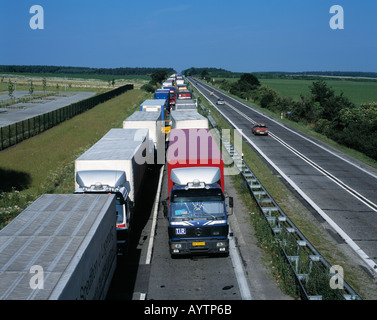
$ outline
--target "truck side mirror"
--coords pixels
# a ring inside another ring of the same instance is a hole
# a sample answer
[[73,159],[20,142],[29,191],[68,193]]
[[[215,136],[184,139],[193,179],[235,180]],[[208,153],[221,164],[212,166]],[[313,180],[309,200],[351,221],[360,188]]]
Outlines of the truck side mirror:
[[232,215],[233,213],[233,197],[229,197],[229,207],[230,209],[228,215]]

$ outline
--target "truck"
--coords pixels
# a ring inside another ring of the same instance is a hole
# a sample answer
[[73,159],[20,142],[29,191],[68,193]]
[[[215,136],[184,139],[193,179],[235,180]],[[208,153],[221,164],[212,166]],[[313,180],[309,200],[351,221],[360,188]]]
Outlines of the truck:
[[92,300],[105,299],[116,268],[117,260],[117,248],[115,222],[116,201],[114,194],[92,194],[88,195],[68,194],[43,194],[0,231],[0,299],[5,300]]
[[170,90],[168,89],[157,89],[154,94],[154,98],[156,99],[160,99],[169,100],[170,96]]
[[172,124],[171,128],[174,129],[182,129],[201,128],[208,129],[209,127],[208,123],[208,119],[203,116],[200,114],[195,110],[179,110],[181,111],[174,110],[176,111],[171,111],[171,116],[170,114]]
[[136,128],[147,128],[148,130],[150,142],[154,150],[155,160],[155,164],[157,163],[157,159],[160,158],[160,154],[165,152],[165,122],[161,121],[161,113],[157,111],[144,112],[142,111],[135,111],[134,113],[123,121],[123,129]]
[[161,121],[164,121],[165,117],[165,110],[169,110],[169,100],[163,99],[146,99],[140,106],[140,111],[148,111],[146,112],[153,111],[159,111],[161,114]]
[[118,250],[118,255],[126,255],[129,248],[130,233],[135,209],[139,196],[139,192],[145,173],[148,163],[153,163],[149,140],[149,133],[147,128],[131,129],[113,128],[89,149],[75,160],[75,194],[108,193],[116,194],[116,223]]
[[197,101],[193,99],[179,99],[175,105],[174,111],[182,110],[197,110]]
[[192,99],[191,91],[189,90],[181,90],[177,92],[177,98],[180,99]]
[[[167,153],[168,187],[168,199],[163,201],[164,214],[168,221],[169,249],[172,257],[187,254],[229,254],[229,232],[228,215],[233,214],[233,198],[225,196],[224,189],[224,163],[219,149],[208,129],[172,129]],[[228,205],[225,198],[229,199]]]
[[176,99],[176,87],[174,86],[164,86],[161,88],[169,90],[170,94],[169,97],[169,101],[170,109],[175,105]]

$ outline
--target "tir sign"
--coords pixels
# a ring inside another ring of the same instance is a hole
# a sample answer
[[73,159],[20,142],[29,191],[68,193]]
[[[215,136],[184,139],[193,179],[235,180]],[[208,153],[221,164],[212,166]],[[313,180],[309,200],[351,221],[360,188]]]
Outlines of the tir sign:
[[176,228],[176,234],[179,235],[185,235],[186,233],[186,228]]

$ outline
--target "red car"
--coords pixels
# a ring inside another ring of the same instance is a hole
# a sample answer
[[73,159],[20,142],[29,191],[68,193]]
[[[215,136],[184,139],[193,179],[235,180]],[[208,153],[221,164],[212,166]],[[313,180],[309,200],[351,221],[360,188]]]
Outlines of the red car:
[[267,127],[264,123],[255,123],[252,128],[252,133],[255,135],[268,135],[269,133],[269,131]]

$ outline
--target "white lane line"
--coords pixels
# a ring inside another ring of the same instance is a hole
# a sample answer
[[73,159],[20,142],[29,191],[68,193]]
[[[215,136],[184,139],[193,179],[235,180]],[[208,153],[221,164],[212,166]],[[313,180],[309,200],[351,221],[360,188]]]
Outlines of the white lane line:
[[[336,223],[315,203],[287,176],[286,176],[284,172],[261,151],[250,139],[250,138],[245,135],[232,120],[231,120],[218,108],[203,94],[203,95],[212,106],[225,118],[232,124],[253,147],[290,185],[322,216],[325,220],[343,239],[359,256],[364,262],[368,265],[377,273],[377,264],[356,244]],[[205,90],[210,91],[205,88]]]
[[[159,200],[161,191],[162,182],[162,178],[164,170],[164,165],[163,165],[160,170],[159,183],[154,202],[153,217],[151,231],[147,251],[145,264],[148,265],[151,263],[152,254],[155,235],[156,226],[157,222],[157,217],[159,204]],[[140,293],[139,301],[140,300],[145,300],[146,298],[146,293]]]
[[160,170],[159,182],[158,189],[156,193],[154,204],[154,209],[152,225],[149,241],[145,264],[150,264],[152,255],[153,245],[155,234],[156,224],[157,220],[157,216],[159,204],[159,200],[161,189],[162,181],[162,177],[164,170],[164,165],[163,165]]

